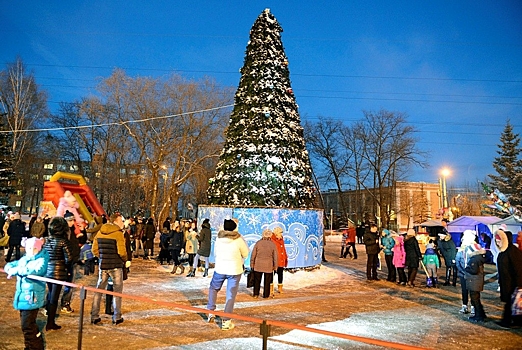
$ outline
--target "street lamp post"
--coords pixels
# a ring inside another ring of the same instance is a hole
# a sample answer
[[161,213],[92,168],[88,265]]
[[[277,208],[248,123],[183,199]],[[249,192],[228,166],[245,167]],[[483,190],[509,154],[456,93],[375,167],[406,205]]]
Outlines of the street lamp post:
[[450,170],[446,168],[445,168],[441,170],[442,180],[442,189],[443,209],[447,209],[448,207],[447,189],[446,184],[446,179],[450,174]]

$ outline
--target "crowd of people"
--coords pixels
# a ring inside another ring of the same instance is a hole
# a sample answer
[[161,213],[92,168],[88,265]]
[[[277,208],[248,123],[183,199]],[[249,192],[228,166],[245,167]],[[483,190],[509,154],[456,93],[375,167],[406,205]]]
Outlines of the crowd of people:
[[[457,286],[457,276],[459,281],[462,298],[460,313],[469,314],[469,320],[473,322],[485,322],[486,313],[481,302],[481,293],[484,288],[484,265],[489,247],[483,233],[481,238],[474,230],[464,230],[458,249],[447,229],[447,220],[443,219],[437,235],[430,237],[422,254],[415,230],[409,229],[405,232],[399,233],[386,229],[380,229],[373,222],[365,225],[361,240],[365,247],[367,256],[366,273],[367,281],[378,281],[378,268],[382,269],[380,258],[381,252],[384,256],[387,274],[386,281],[414,289],[417,274],[420,267],[426,272],[426,287],[439,288],[439,270],[444,262],[445,272],[443,286]],[[513,245],[513,234],[502,227],[494,232],[494,241],[499,251],[496,261],[501,302],[505,303],[502,318],[497,324],[503,328],[508,328],[522,326],[522,316],[513,316],[512,309],[516,308],[513,296],[522,286],[522,242]],[[341,241],[341,258],[345,258],[348,253],[347,244],[353,239],[348,237],[358,232],[359,228],[346,229]],[[518,232],[519,241],[522,241],[522,231]]]
[[[93,274],[98,266],[96,288],[122,294],[132,258],[157,259],[161,265],[172,264],[171,274],[183,275],[187,266],[187,278],[195,277],[200,265],[204,266],[202,277],[209,277],[210,257],[212,249],[212,233],[209,219],[204,219],[198,232],[195,221],[166,219],[159,228],[152,218],[131,217],[126,219],[117,212],[108,217],[96,215],[93,223],[78,224],[73,214],[67,211],[61,217],[32,216],[27,229],[18,212],[0,216],[2,235],[8,236],[5,270],[9,277],[16,276],[18,280],[14,306],[19,310],[26,348],[43,349],[41,333],[36,324],[37,309],[43,308],[47,319],[45,330],[50,331],[62,329],[55,323],[58,312],[72,313],[71,300],[75,289],[60,284],[27,279],[28,275],[43,276],[57,280],[74,283],[82,266],[84,275]],[[459,248],[455,244],[444,222],[437,236],[431,237],[422,254],[416,232],[412,229],[399,233],[371,224],[350,228],[343,233],[340,258],[358,259],[356,243],[364,244],[367,256],[366,275],[368,281],[379,281],[378,270],[383,270],[381,255],[386,266],[386,281],[415,289],[416,276],[420,267],[425,271],[428,287],[439,288],[439,270],[444,262],[443,286],[457,286],[458,280],[462,294],[462,305],[458,312],[469,314],[469,321],[482,322],[487,318],[480,296],[484,286],[484,265],[487,261],[484,236],[480,241],[476,231],[468,230],[463,233]],[[251,251],[239,231],[236,219],[226,219],[214,242],[214,270],[209,284],[207,309],[214,312],[218,293],[226,282],[226,297],[224,312],[232,314],[241,276],[245,273],[244,262],[250,254],[250,265],[247,271],[252,277],[253,298],[271,298],[275,291],[283,294],[283,273],[288,264],[282,228],[265,229]],[[493,240],[498,249],[497,264],[500,299],[505,305],[499,326],[506,328],[522,325],[521,316],[512,316],[513,301],[512,296],[516,289],[522,287],[522,247],[513,245],[511,232],[501,228],[494,233]],[[112,314],[112,325],[118,325],[124,321],[121,308],[122,298],[117,295],[106,295],[106,312]],[[102,293],[94,293],[90,316],[93,326],[102,323],[100,313]],[[229,330],[235,327],[230,318],[221,317],[221,329]],[[155,239],[159,233],[159,253],[154,255]],[[215,320],[215,316],[209,312],[208,322]]]

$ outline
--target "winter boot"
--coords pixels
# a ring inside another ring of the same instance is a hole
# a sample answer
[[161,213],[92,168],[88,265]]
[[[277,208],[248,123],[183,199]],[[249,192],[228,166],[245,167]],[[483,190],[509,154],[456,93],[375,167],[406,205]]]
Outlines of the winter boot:
[[178,265],[175,265],[172,270],[171,273],[171,274],[175,274],[177,271]]
[[272,297],[276,296],[274,294],[274,286],[272,282],[270,285],[270,297],[274,298]]
[[51,304],[47,307],[48,315],[46,329],[47,331],[52,330],[57,330],[61,329],[61,326],[58,326],[55,322],[55,318],[57,310],[58,305],[52,304]]
[[186,277],[195,277],[195,271],[191,266],[189,272]]
[[339,258],[344,258],[344,253],[345,247],[341,247],[341,252]]
[[450,284],[451,268],[452,267],[446,267],[446,274],[445,281],[443,285],[444,286],[449,286]]
[[283,284],[278,284],[278,291],[281,295],[283,292]]
[[203,275],[203,277],[207,277],[208,275],[208,268],[205,268]]
[[181,270],[180,275],[184,274],[185,269],[184,265],[180,265]]
[[461,310],[460,308],[459,312],[465,314],[469,313],[469,311],[467,305],[462,305]]
[[434,288],[438,288],[438,277],[433,277],[433,286]]

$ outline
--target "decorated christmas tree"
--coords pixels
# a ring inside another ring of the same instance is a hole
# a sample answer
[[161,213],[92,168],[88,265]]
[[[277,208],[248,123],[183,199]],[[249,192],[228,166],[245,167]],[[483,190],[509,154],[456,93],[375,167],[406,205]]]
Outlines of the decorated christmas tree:
[[270,11],[266,8],[256,20],[250,32],[250,40],[247,46],[244,66],[240,69],[241,77],[235,96],[235,104],[226,134],[226,141],[217,166],[215,177],[209,180],[210,184],[208,191],[210,204],[237,206],[257,206],[299,208],[313,208],[315,193],[309,157],[307,152],[296,101],[291,86],[287,59],[281,39],[282,28]]

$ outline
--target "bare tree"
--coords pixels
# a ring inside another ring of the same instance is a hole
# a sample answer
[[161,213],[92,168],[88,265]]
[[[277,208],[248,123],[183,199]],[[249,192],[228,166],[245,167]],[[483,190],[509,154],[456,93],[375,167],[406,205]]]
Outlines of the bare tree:
[[44,121],[48,114],[47,105],[47,94],[37,85],[33,73],[27,71],[21,58],[19,56],[15,62],[7,65],[6,69],[0,72],[0,105],[7,117],[7,129],[12,132],[12,153],[14,158],[13,167],[16,169],[29,151],[33,151],[37,134],[25,131],[35,125]]
[[371,173],[370,181],[360,183],[365,189],[371,188],[375,189],[369,192],[374,197],[376,212],[376,219],[385,227],[389,226],[390,213],[392,206],[392,197],[386,188],[404,176],[412,165],[425,166],[424,159],[425,153],[419,150],[416,144],[417,140],[414,136],[415,128],[406,123],[406,114],[381,110],[377,112],[365,111],[363,120],[355,124],[354,137],[360,140],[363,146],[361,155]]
[[[223,110],[215,107],[223,106],[230,102],[232,94],[208,79],[197,82],[186,81],[179,76],[173,75],[167,79],[157,79],[140,77],[134,78],[128,77],[122,70],[117,70],[109,77],[101,82],[99,89],[111,111],[113,118],[119,122],[133,141],[145,169],[144,185],[150,189],[145,193],[146,200],[150,205],[150,213],[158,222],[168,216],[172,208],[176,209],[181,192],[180,187],[192,176],[200,170],[207,159],[218,156],[227,118]],[[161,197],[160,182],[163,178],[164,196],[162,204],[158,203]]]
[[319,168],[323,170],[318,172],[320,178],[324,177],[324,182],[329,183],[334,183],[339,194],[339,198],[343,220],[349,219],[349,216],[343,194],[343,178],[346,174],[349,162],[351,160],[350,149],[343,146],[342,142],[343,138],[342,130],[344,127],[342,122],[329,118],[320,117],[317,123],[306,122],[304,127],[306,143],[312,159],[320,163]]

